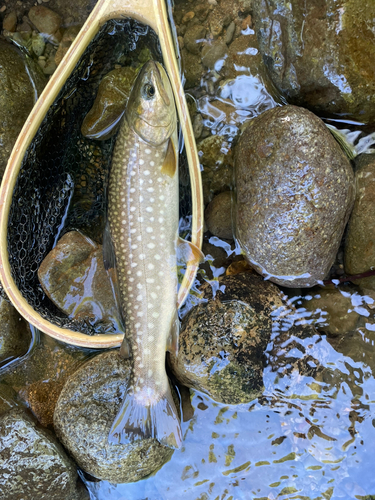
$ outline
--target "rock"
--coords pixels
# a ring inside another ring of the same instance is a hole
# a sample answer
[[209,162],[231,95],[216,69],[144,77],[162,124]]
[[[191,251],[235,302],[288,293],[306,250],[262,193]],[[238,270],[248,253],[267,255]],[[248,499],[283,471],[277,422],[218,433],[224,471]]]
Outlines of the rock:
[[206,138],[199,142],[197,146],[200,158],[201,163],[203,164],[204,168],[209,167],[218,166],[224,163],[226,159],[226,155],[228,152],[228,144],[223,136],[217,135],[213,135]]
[[205,37],[206,33],[206,28],[198,24],[191,26],[189,26],[184,36],[184,47],[191,53],[197,55],[199,54],[203,45],[202,41]]
[[230,190],[216,195],[205,210],[205,221],[210,232],[215,236],[226,239],[233,239],[232,222],[232,214],[231,210],[232,200],[232,194]]
[[358,294],[357,288],[350,286],[341,286],[332,288],[319,288],[312,293],[312,298],[305,300],[303,304],[306,309],[312,313],[312,319],[318,320],[315,326],[319,330],[334,336],[343,335],[354,331],[358,323],[359,315],[354,309],[352,301],[352,295]]
[[15,11],[11,11],[10,13],[6,15],[3,21],[3,30],[6,30],[10,32],[14,32],[16,31],[17,23],[17,15]]
[[233,20],[229,25],[226,31],[224,42],[228,45],[230,44],[233,38],[235,31],[236,25]]
[[45,47],[45,42],[43,36],[35,32],[34,32],[32,36],[32,48],[35,55],[39,57],[40,56],[44,53]]
[[53,417],[56,404],[64,384],[62,381],[50,380],[46,381],[44,380],[40,380],[31,384],[27,388],[27,392],[26,399],[33,413],[36,417],[41,425],[45,427],[53,427]]
[[200,83],[201,77],[203,72],[203,68],[199,57],[189,52],[184,48],[181,51],[182,56],[183,72],[186,80],[185,84],[185,88],[188,89],[198,86]]
[[206,393],[216,401],[226,404],[234,404],[247,403],[261,394],[263,387],[264,352],[270,339],[272,328],[272,310],[283,305],[280,292],[275,286],[256,275],[244,273],[233,276],[225,276],[219,280],[220,287],[213,298],[211,285],[207,282],[201,289],[205,301],[194,307],[186,316],[183,321],[179,339],[179,351],[177,359],[172,352],[169,358],[172,370],[179,381],[183,384]]
[[[349,221],[347,234],[345,244],[345,270],[347,274],[352,275],[359,274],[373,269],[375,265],[375,159],[375,155],[363,154],[356,159],[356,170],[355,174],[356,184],[356,198],[352,214]],[[357,285],[375,290],[375,276],[355,280]]]
[[298,0],[263,0],[253,3],[253,11],[261,54],[274,84],[290,103],[304,106],[323,116],[329,115],[349,119],[356,119],[366,123],[375,121],[375,78],[372,69],[375,59],[374,35],[372,29],[375,12],[375,3],[371,0],[356,1],[348,0],[312,0],[306,5]]
[[116,483],[136,481],[151,473],[163,465],[172,455],[172,450],[163,446],[154,439],[137,440],[127,445],[114,445],[109,443],[107,439],[113,421],[119,409],[128,383],[131,370],[131,360],[123,360],[118,354],[118,350],[112,350],[99,355],[85,364],[82,368],[69,378],[61,394],[56,407],[54,418],[54,424],[58,437],[71,454],[82,469],[97,478]]
[[23,410],[13,410],[0,417],[0,497],[5,499],[40,500],[71,500],[75,498],[77,485],[77,472],[72,462],[67,456],[63,449],[56,439],[45,430],[38,428],[32,418],[27,415]]
[[93,327],[95,331],[118,333],[122,330],[119,313],[112,290],[109,278],[104,268],[102,251],[101,247],[77,231],[71,231],[63,236],[52,251],[46,257],[41,264],[38,273],[39,280],[45,292],[55,305],[71,318],[78,322],[82,321]]
[[222,67],[227,56],[228,50],[226,43],[222,40],[217,40],[212,43],[211,47],[208,43],[202,50],[202,62],[204,66],[212,70],[220,71]]
[[0,415],[7,413],[11,409],[18,406],[19,402],[20,402],[18,396],[16,392],[13,388],[4,382],[0,382]]
[[324,279],[333,263],[340,244],[341,238],[352,208],[354,199],[354,177],[351,165],[339,146],[321,120],[307,110],[293,106],[284,106],[269,110],[249,122],[237,145],[235,156],[235,169],[237,196],[235,214],[236,236],[249,261],[257,271],[276,283],[289,287],[310,287]]
[[14,359],[25,355],[29,348],[31,338],[31,334],[27,324],[7,299],[0,297],[0,366],[5,364]]
[[62,23],[61,17],[56,13],[50,9],[42,5],[32,6],[28,15],[30,20],[38,30],[39,32],[44,33],[50,35],[54,35],[59,29]]
[[39,96],[43,89],[45,84],[45,79],[37,64],[30,58],[26,59],[22,53],[14,46],[6,42],[0,41],[0,107],[1,111],[0,122],[0,180],[2,177],[11,151],[18,135],[35,102],[35,92]]
[[202,133],[203,129],[203,120],[202,115],[198,113],[194,117],[192,125],[195,139],[199,139]]
[[91,139],[104,140],[110,137],[117,131],[121,116],[123,115],[132,87],[137,75],[138,70],[132,67],[121,67],[110,72],[103,78],[99,86],[98,92],[93,105],[84,120],[81,127],[81,131],[84,136]]
[[263,61],[258,49],[258,42],[254,32],[253,31],[247,35],[241,35],[230,44],[228,51],[228,55],[224,69],[225,78],[233,79],[240,75],[250,75],[259,78],[263,71]]
[[57,67],[69,49],[72,43],[78,34],[81,28],[81,25],[75,25],[77,26],[72,26],[66,29],[64,32],[60,43],[55,56],[55,63]]

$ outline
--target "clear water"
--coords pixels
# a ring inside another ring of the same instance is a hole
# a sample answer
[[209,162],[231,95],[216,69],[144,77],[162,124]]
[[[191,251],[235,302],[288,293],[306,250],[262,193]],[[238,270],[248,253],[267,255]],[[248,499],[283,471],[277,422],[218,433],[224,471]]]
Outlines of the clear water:
[[[311,322],[313,316],[303,308],[303,297],[293,302],[301,301],[299,312],[285,317],[280,328],[276,317],[271,341],[267,349],[267,363],[264,373],[264,392],[262,397],[246,405],[227,406],[216,403],[201,393],[191,390],[191,404],[194,411],[193,418],[182,423],[184,438],[183,449],[175,451],[170,461],[150,477],[136,483],[115,485],[104,481],[90,481],[82,476],[92,499],[103,500],[179,500],[301,499],[354,499],[375,498],[375,475],[373,471],[375,432],[375,364],[374,349],[375,333],[371,321],[357,332],[333,339],[319,333],[305,339],[288,337],[284,334],[293,323]],[[230,145],[246,120],[271,107],[281,104],[281,99],[267,90],[267,82],[263,76],[250,74],[214,87],[214,94],[193,96],[204,119],[204,126],[213,133],[222,135]],[[19,388],[41,378],[57,377],[53,370],[39,373],[36,368],[46,341],[36,341],[36,345],[28,357],[0,374],[0,380]],[[362,133],[361,123],[335,123],[337,127],[349,130],[345,134],[357,147],[357,153],[372,145],[372,136]],[[92,353],[83,353],[55,343],[50,349],[76,359],[77,366]],[[213,257],[206,258],[213,274],[206,277],[214,288],[219,286],[218,277],[225,273],[225,267],[213,267]],[[231,254],[229,242],[211,238],[210,243]],[[366,299],[358,293],[358,308],[364,306],[358,313],[367,319]],[[202,87],[217,80],[216,70],[206,74]],[[191,295],[183,313],[197,302],[196,296]],[[230,116],[222,111],[215,100],[230,107]],[[184,416],[191,412],[183,408]],[[243,34],[253,34],[247,29]]]

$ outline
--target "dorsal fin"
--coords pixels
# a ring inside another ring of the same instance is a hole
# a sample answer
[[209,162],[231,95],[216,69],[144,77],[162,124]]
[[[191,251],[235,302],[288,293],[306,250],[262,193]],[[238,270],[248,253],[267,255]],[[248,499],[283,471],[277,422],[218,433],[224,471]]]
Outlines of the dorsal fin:
[[177,169],[177,158],[175,148],[172,139],[169,139],[168,144],[167,150],[163,163],[161,171],[162,174],[165,174],[172,178],[175,174]]

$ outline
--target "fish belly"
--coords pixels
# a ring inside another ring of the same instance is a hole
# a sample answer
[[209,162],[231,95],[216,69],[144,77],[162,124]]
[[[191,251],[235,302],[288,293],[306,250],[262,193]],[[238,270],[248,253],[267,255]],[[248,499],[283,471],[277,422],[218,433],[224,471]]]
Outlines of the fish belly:
[[178,231],[178,172],[172,177],[162,172],[163,161],[166,154],[168,142],[154,148],[137,136],[124,119],[115,147],[110,178],[108,198],[108,216],[115,253],[121,305],[127,331],[126,335],[131,345],[133,360],[133,388],[135,397],[145,404],[151,404],[169,390],[165,367],[165,352],[173,321],[176,316],[177,286],[176,250]]

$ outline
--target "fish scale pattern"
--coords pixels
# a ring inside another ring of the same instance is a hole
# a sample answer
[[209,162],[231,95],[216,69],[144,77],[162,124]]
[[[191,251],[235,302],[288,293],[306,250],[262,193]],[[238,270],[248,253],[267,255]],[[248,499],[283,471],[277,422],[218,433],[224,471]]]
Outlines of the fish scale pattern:
[[[82,136],[80,129],[83,119],[93,104],[100,81],[116,64],[129,65],[136,60],[140,52],[146,48],[151,51],[152,57],[158,61],[162,60],[158,39],[153,30],[132,19],[108,21],[90,44],[49,110],[25,155],[14,191],[8,222],[8,249],[12,275],[19,289],[30,305],[46,319],[59,326],[88,334],[103,333],[94,330],[92,326],[85,322],[76,323],[59,311],[44,293],[38,280],[37,271],[42,261],[64,233],[71,230],[79,230],[100,244],[105,223],[106,191],[115,137],[104,141],[92,141]],[[188,187],[184,185],[182,195],[184,202],[183,215],[187,215],[190,195]],[[182,159],[181,164],[186,167],[186,159]]]

